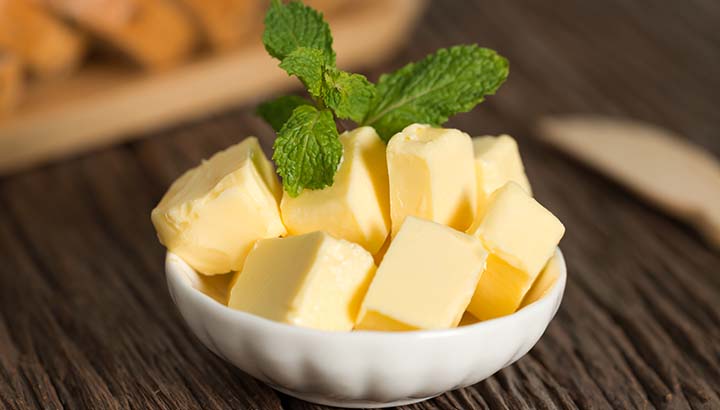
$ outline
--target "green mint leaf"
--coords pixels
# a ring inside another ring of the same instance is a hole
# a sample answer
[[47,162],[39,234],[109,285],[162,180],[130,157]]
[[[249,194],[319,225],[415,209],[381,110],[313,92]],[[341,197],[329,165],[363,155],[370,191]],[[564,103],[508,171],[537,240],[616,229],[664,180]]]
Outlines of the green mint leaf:
[[454,114],[471,110],[488,95],[494,94],[497,89],[505,80],[509,72],[509,65],[507,60],[492,50],[472,45],[463,45],[440,50],[418,62],[409,64],[395,72],[381,76],[376,88],[377,93],[369,111],[363,121],[363,125],[371,125],[385,141],[408,125],[414,123],[424,123],[438,126],[444,123]]
[[299,47],[284,58],[279,66],[290,75],[295,75],[301,80],[313,97],[320,97],[323,84],[323,75],[325,64],[325,56],[323,51],[315,48]]
[[368,111],[370,104],[375,96],[375,87],[363,76],[359,74],[353,74],[332,68],[326,70],[324,75],[325,85],[322,96],[324,104],[333,110],[338,118],[350,119],[358,123],[362,121]]
[[294,109],[302,105],[310,105],[311,103],[302,97],[291,95],[282,96],[274,100],[265,102],[259,105],[256,112],[267,122],[268,122],[275,131],[279,131],[292,114]]
[[333,39],[328,25],[325,21],[322,14],[311,8],[304,5],[299,2],[293,1],[285,5],[279,0],[273,0],[265,18],[265,29],[263,35],[263,42],[268,53],[281,61],[296,49],[300,47],[315,48],[322,50],[329,65],[335,65],[335,54],[332,48]]
[[313,48],[299,47],[286,57],[280,65],[288,74],[298,76],[312,96],[319,99],[328,107],[332,109],[339,118],[350,119],[356,122],[360,122],[367,112],[375,94],[374,86],[362,75],[345,72],[325,65],[323,51]]
[[294,110],[291,116],[278,133],[274,146],[273,159],[277,166],[277,172],[282,178],[285,191],[292,197],[298,196],[304,188],[319,189],[332,185],[343,151],[332,112],[326,109],[320,111],[309,105],[301,105]]

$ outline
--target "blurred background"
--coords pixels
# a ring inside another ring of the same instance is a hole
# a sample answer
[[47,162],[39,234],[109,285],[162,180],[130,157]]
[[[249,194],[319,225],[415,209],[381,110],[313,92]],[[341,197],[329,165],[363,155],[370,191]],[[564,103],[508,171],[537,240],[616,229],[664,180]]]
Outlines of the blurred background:
[[[253,113],[257,103],[298,87],[263,50],[260,40],[265,0],[0,0],[0,403],[15,408],[107,407],[220,408],[309,407],[259,384],[199,346],[181,322],[167,294],[162,271],[164,253],[149,221],[150,212],[175,177],[211,154],[251,135],[258,136],[269,155],[275,133]],[[474,135],[509,133],[517,139],[535,196],[563,221],[568,230],[561,244],[569,266],[569,282],[562,308],[543,339],[526,358],[479,385],[432,400],[428,408],[559,408],[720,407],[720,274],[720,253],[698,233],[687,212],[679,212],[617,183],[582,160],[545,142],[537,123],[548,116],[590,115],[643,121],[675,135],[673,140],[693,143],[703,161],[714,163],[720,152],[720,2],[714,0],[656,1],[400,0],[306,0],[325,12],[333,31],[340,66],[365,74],[371,80],[443,47],[469,42],[495,49],[510,60],[510,77],[498,92],[469,113],[456,116],[447,124]],[[656,185],[678,187],[697,181],[688,162],[668,161],[636,146],[624,163],[654,159]],[[698,185],[704,209],[720,210],[717,172],[711,170]],[[588,141],[601,141],[589,131],[581,134]],[[667,174],[682,175],[672,183],[664,183]]]
[[[261,36],[266,0],[0,0],[0,170],[11,171],[112,143],[145,136],[149,132],[233,107],[250,106],[267,97],[296,85],[262,49]],[[418,59],[440,47],[470,42],[496,49],[511,60],[512,75],[497,97],[471,115],[477,117],[497,111],[516,128],[551,113],[604,113],[660,123],[716,151],[716,101],[711,90],[718,89],[718,34],[711,28],[718,20],[714,2],[695,0],[689,5],[649,2],[597,4],[587,1],[568,1],[551,7],[522,2],[434,2],[429,7],[426,1],[400,0],[384,1],[311,0],[306,3],[324,11],[333,28],[341,66],[363,71],[373,80],[380,73]],[[489,123],[482,132],[501,131]]]
[[[242,104],[251,105],[264,97],[300,84],[288,77],[265,51],[261,42],[264,14],[270,0],[1,0],[0,5],[0,159],[0,172],[16,170],[108,144],[139,137],[144,133]],[[367,68],[385,60],[407,40],[426,3],[412,0],[352,2],[345,0],[309,0],[308,4],[325,13],[332,24],[340,65],[353,68]]]

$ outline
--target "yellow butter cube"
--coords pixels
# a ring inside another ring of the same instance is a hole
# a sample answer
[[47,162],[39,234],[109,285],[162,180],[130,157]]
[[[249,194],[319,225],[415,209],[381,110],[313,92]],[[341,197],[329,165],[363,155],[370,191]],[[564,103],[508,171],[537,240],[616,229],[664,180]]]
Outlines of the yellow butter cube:
[[379,265],[382,260],[384,257],[388,249],[391,242],[391,238],[389,236],[381,247],[377,252],[373,254],[375,261],[376,265]]
[[216,154],[196,167],[188,171],[175,181],[150,216],[161,243],[199,272],[210,275],[224,273],[242,268],[246,255],[258,239],[280,236],[287,233],[281,219],[277,201],[281,194],[281,188],[271,164],[264,155],[256,138],[251,137],[238,144]]
[[480,320],[476,318],[471,314],[469,312],[465,312],[462,317],[458,325],[458,327],[467,326],[473,325],[480,322]]
[[480,224],[473,234],[481,240],[490,253],[499,257],[511,265],[527,273],[534,279],[554,252],[565,231],[563,224],[550,212],[525,192],[524,188],[513,182],[508,182],[491,196],[484,216]]
[[423,329],[443,329],[457,326],[469,302],[484,269],[487,253],[478,239],[448,227],[430,221],[408,216],[390,246],[364,299],[356,329],[393,331]]
[[363,297],[375,271],[372,255],[358,245],[341,239],[337,239],[324,232],[314,232],[298,236],[260,240],[249,254],[242,272],[238,273],[231,284],[228,304],[230,308],[241,310],[272,320],[294,325],[325,330],[348,331],[353,328]]
[[520,306],[521,308],[530,304],[544,297],[555,285],[559,277],[560,269],[560,262],[557,252],[548,262],[545,267],[534,281],[531,287],[525,295]]
[[290,235],[296,235],[319,230],[325,231],[337,237],[359,244],[373,254],[379,251],[388,235],[390,227],[387,167],[385,157],[385,145],[372,127],[362,127],[341,135],[340,140],[343,146],[343,157],[332,186],[319,190],[305,190],[298,196],[294,198],[285,193],[281,202],[281,215]]
[[473,221],[476,210],[476,181],[471,138],[467,134],[455,129],[434,128],[426,125],[413,124],[391,138],[387,147],[387,159],[389,179],[392,232],[394,237],[406,216],[415,216],[437,222],[459,230],[466,230]]
[[487,267],[469,306],[468,311],[479,319],[488,319],[512,313],[516,310],[540,272],[553,254],[565,230],[561,222],[551,213],[536,201],[520,186],[513,182],[509,182],[492,194],[481,222],[472,234],[479,238],[491,255],[488,259]]
[[487,260],[487,266],[481,277],[471,301],[467,309],[473,316],[481,320],[486,320],[511,314],[517,310],[525,294],[532,285],[532,278],[525,272],[513,267],[494,255],[490,255]]
[[477,212],[475,217],[476,221],[480,221],[489,198],[492,193],[510,181],[517,182],[528,194],[532,193],[530,185],[525,172],[516,141],[508,135],[502,135],[497,137],[487,136],[473,138],[474,159],[477,182]]

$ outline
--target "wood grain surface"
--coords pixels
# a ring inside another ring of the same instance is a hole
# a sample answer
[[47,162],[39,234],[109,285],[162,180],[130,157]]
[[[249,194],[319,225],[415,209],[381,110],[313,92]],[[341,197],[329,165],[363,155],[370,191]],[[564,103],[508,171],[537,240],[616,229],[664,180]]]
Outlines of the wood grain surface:
[[[371,78],[440,47],[473,42],[499,50],[511,59],[511,77],[501,91],[474,111],[450,122],[474,135],[507,132],[517,137],[536,196],[563,220],[568,231],[561,245],[569,265],[569,280],[563,305],[541,341],[525,358],[486,381],[405,409],[720,409],[720,254],[708,248],[694,231],[534,138],[533,123],[542,114],[597,113],[632,117],[667,127],[720,155],[720,2],[713,0],[659,1],[646,0],[464,1],[434,2],[404,51],[380,67],[366,71]],[[246,106],[175,127],[145,139],[0,179],[0,409],[317,409],[322,408],[277,393],[218,358],[200,345],[182,322],[167,293],[162,267],[164,251],[155,238],[148,214],[173,179],[202,158],[249,135],[258,135],[269,149],[274,134]]]

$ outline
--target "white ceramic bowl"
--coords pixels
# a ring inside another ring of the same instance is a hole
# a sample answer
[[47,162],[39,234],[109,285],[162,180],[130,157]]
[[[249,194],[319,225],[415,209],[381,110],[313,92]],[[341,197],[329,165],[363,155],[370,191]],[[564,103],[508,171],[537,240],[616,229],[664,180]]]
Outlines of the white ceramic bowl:
[[215,299],[222,298],[223,278],[207,279],[198,274],[177,256],[169,253],[166,260],[166,275],[171,296],[188,325],[207,348],[254,377],[285,393],[312,402],[341,407],[383,407],[407,404],[424,400],[448,391],[477,383],[516,361],[528,352],[540,338],[560,305],[566,282],[566,266],[559,249],[547,268],[557,279],[541,298],[527,305],[512,315],[448,330],[400,332],[329,332],[286,325],[228,308]]

